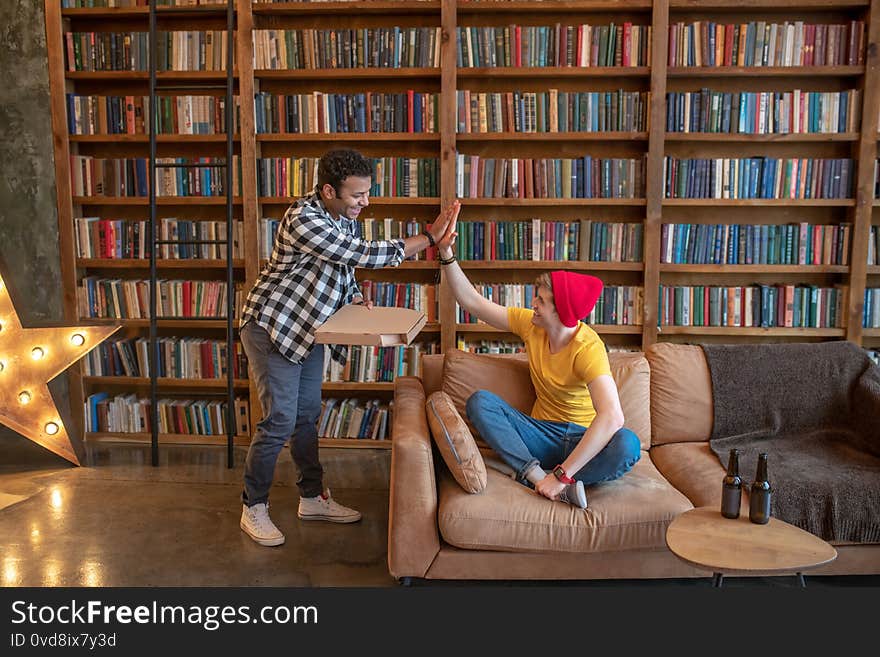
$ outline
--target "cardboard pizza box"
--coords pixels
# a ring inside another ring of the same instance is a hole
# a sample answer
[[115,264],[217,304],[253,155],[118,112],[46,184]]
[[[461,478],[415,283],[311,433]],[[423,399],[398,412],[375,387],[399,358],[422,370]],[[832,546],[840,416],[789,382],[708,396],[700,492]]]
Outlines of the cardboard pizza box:
[[392,346],[409,345],[426,323],[426,316],[422,312],[406,308],[390,307],[374,307],[370,309],[362,305],[346,305],[336,312],[322,325],[316,331],[316,343],[321,344],[366,345]]

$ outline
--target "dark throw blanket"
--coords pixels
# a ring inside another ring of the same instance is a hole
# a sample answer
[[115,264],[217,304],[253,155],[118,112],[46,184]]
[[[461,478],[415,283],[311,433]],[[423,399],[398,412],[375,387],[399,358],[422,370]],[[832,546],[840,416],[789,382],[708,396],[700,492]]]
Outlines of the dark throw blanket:
[[709,446],[726,468],[730,448],[740,449],[740,472],[745,483],[754,479],[758,452],[766,452],[772,493],[771,514],[831,542],[880,543],[880,368],[872,363],[863,350],[846,341],[814,344],[702,345],[709,366],[713,388],[714,424]]

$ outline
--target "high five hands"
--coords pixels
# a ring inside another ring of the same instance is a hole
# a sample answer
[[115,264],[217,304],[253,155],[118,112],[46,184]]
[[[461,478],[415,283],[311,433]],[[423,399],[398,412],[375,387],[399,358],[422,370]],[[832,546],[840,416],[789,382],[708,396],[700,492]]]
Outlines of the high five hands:
[[441,257],[449,257],[457,235],[456,229],[458,217],[461,207],[460,201],[456,199],[451,206],[438,216],[432,227],[431,232],[440,253]]

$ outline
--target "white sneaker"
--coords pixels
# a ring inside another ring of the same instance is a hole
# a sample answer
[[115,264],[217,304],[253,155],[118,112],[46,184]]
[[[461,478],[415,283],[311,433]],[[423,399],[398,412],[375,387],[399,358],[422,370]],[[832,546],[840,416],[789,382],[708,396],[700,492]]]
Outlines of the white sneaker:
[[240,526],[243,531],[259,544],[265,546],[277,546],[285,543],[285,537],[275,525],[269,516],[268,509],[268,503],[259,503],[250,507],[243,505]]
[[360,512],[342,505],[333,500],[328,489],[321,495],[309,498],[301,496],[298,511],[298,517],[303,520],[323,520],[340,523],[351,523],[359,521],[362,517]]

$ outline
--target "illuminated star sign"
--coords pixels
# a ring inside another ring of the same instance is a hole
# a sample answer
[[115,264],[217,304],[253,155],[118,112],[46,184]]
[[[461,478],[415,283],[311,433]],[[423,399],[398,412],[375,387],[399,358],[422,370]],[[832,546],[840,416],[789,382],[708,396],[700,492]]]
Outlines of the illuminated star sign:
[[5,425],[56,454],[77,465],[79,461],[49,390],[47,383],[69,367],[101,342],[118,330],[121,326],[66,327],[26,329],[22,327],[7,288],[0,276],[0,424]]

